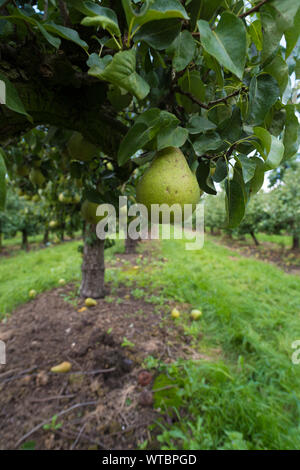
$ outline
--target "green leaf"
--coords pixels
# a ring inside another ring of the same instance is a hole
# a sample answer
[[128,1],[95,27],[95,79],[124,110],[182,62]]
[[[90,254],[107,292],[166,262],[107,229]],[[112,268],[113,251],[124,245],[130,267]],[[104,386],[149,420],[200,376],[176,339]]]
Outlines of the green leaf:
[[261,124],[264,120],[265,116],[269,110],[279,97],[280,93],[279,88],[277,82],[274,78],[267,74],[263,74],[252,78],[250,83],[249,96],[249,114],[247,120],[249,124],[256,125]]
[[141,100],[147,96],[150,90],[148,83],[135,71],[136,67],[136,53],[134,49],[119,52],[113,56],[112,60],[106,65],[104,69],[100,67],[94,66],[89,70],[89,74],[102,80],[107,81],[128,91]]
[[252,22],[251,22],[248,29],[250,35],[252,40],[255,45],[257,50],[260,51],[262,50],[263,39],[261,23],[260,20],[256,20]]
[[197,155],[200,156],[206,153],[207,152],[218,149],[223,142],[220,137],[216,132],[212,132],[200,136],[197,138],[193,144],[194,149]]
[[263,33],[263,38],[262,61],[264,62],[271,56],[274,54],[279,47],[280,41],[286,26],[284,19],[275,9],[272,5],[266,4],[260,10],[261,21]]
[[48,22],[50,23],[43,23],[44,28],[48,31],[63,38],[63,39],[71,41],[75,43],[84,49],[88,49],[88,45],[85,41],[81,40],[81,39],[77,31],[73,29],[59,25],[56,24],[52,22]]
[[177,72],[181,71],[186,68],[188,64],[192,61],[195,52],[196,46],[195,40],[193,38],[192,34],[188,31],[184,29],[177,37],[173,42],[166,53],[172,57],[172,63],[173,67]]
[[179,120],[172,114],[157,108],[151,108],[139,116],[136,120],[134,124],[127,133],[120,144],[118,155],[118,161],[119,165],[123,165],[132,156],[139,150],[145,147],[146,144],[153,140],[162,129],[177,124]]
[[0,19],[11,20],[12,22],[16,22],[25,21],[33,26],[37,27],[46,40],[54,47],[57,49],[60,47],[61,41],[60,39],[53,36],[49,33],[47,31],[44,27],[43,24],[31,16],[24,14],[21,10],[16,8],[14,11],[13,15],[5,16],[0,16]]
[[32,120],[30,116],[26,111],[22,102],[20,98],[17,90],[4,74],[3,75],[0,71],[0,80],[2,80],[5,84],[5,106],[13,111],[26,116],[30,121]]
[[241,166],[237,161],[234,167],[233,177],[225,181],[226,201],[226,210],[227,214],[228,228],[232,228],[236,227],[240,223],[243,218],[245,213],[246,201],[246,190],[244,182],[242,175],[242,171]]
[[245,183],[249,182],[254,176],[257,165],[257,162],[252,158],[247,157],[246,155],[241,154],[237,157],[241,165],[242,169],[243,178]]
[[299,10],[300,6],[299,4],[299,0],[272,0],[272,5],[282,17],[286,23],[286,27],[292,27],[294,24],[294,20],[296,15]]
[[266,129],[259,127],[254,127],[254,133],[260,140],[263,146],[263,154],[261,155],[265,161],[265,171],[272,169],[277,168],[282,160],[284,153],[284,146],[281,141],[276,138],[276,137],[271,135]]
[[285,31],[286,47],[286,51],[285,58],[287,59],[290,55],[296,45],[297,44],[300,33],[300,7],[295,17],[294,24],[293,26]]
[[187,7],[187,10],[191,19],[191,26],[193,30],[196,26],[197,20],[202,19],[207,21],[211,20],[216,11],[220,7],[224,0],[191,0]]
[[208,119],[204,117],[196,115],[195,115],[190,118],[190,119],[187,125],[187,129],[190,134],[198,134],[206,132],[206,131],[215,129],[217,126],[212,122]]
[[264,182],[264,178],[265,168],[264,162],[259,158],[254,156],[255,157],[250,157],[250,160],[254,160],[256,167],[253,178],[247,183],[246,187],[249,192],[250,196],[251,196],[257,193],[261,188]]
[[157,136],[157,151],[170,146],[175,147],[179,147],[183,146],[186,141],[188,137],[188,131],[180,126],[175,128],[170,126],[160,131]]
[[285,90],[288,83],[289,75],[288,66],[281,56],[282,55],[277,55],[268,66],[264,68],[264,71],[269,74],[275,78],[279,86],[281,96],[282,96]]
[[5,209],[6,193],[6,168],[5,161],[4,159],[5,155],[2,149],[0,147],[0,211],[2,211]]
[[217,192],[215,188],[214,183],[210,175],[210,167],[209,162],[205,161],[200,161],[196,171],[196,175],[197,179],[200,189],[201,189],[208,194],[216,195],[218,193]]
[[118,87],[114,87],[109,90],[107,94],[107,96],[110,102],[114,108],[118,111],[120,111],[125,108],[128,107],[132,100],[132,96],[130,94],[126,93],[122,93],[122,90]]
[[284,148],[284,152],[283,161],[287,160],[293,157],[299,151],[300,137],[300,128],[297,116],[295,114],[295,108],[293,104],[289,104],[285,106],[286,112],[286,120],[284,133],[283,140]]
[[[205,101],[205,87],[201,79],[200,72],[195,70],[189,71],[188,68],[184,75],[178,80],[178,84],[183,91],[190,93],[201,101]],[[182,106],[183,106],[188,113],[197,112],[199,109],[199,105],[195,104],[187,97],[178,93],[176,95],[177,102]]]
[[181,25],[180,21],[173,19],[168,20],[163,20],[150,22],[142,26],[134,37],[134,42],[144,41],[152,47],[158,50],[167,49],[178,35],[180,33]]
[[90,1],[84,2],[80,0],[69,0],[72,6],[87,17],[82,20],[82,24],[86,26],[100,26],[104,29],[108,31],[112,34],[119,36],[121,35],[118,23],[118,19],[116,13],[112,9],[100,6],[94,2]]
[[123,2],[123,8],[126,2],[125,10],[127,13],[127,21],[132,22],[133,29],[137,26],[141,26],[145,24],[150,22],[169,19],[176,18],[181,19],[188,20],[189,18],[188,14],[179,0],[153,0],[146,3],[145,7],[143,8],[139,14],[136,14],[131,5],[131,15],[129,12],[128,4],[132,3],[127,1]]
[[228,170],[226,160],[223,158],[219,158],[217,162],[215,172],[212,177],[213,181],[219,183],[225,179],[228,173]]
[[100,6],[91,2],[85,2],[84,4],[86,8],[84,13],[88,15],[81,21],[81,25],[88,26],[100,26],[104,29],[108,31],[113,35],[121,36],[121,34],[118,23],[118,19],[115,13],[112,9]]
[[228,12],[224,12],[221,17],[216,29],[213,31],[211,30],[208,22],[201,20],[197,22],[202,45],[207,52],[216,58],[219,63],[242,80],[246,59],[246,31],[242,20],[233,14]]

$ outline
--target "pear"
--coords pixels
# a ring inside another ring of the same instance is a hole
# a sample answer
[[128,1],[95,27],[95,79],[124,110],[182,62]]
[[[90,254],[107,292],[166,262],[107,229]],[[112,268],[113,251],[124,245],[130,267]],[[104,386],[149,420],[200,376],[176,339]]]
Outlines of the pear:
[[81,209],[81,213],[85,221],[91,224],[92,224],[96,225],[99,221],[103,219],[105,216],[97,216],[96,213],[97,208],[99,204],[86,200],[82,203]]
[[97,152],[97,148],[93,144],[88,141],[78,132],[74,132],[68,142],[67,147],[69,154],[72,159],[81,161],[86,162],[90,161],[95,155]]
[[85,301],[85,305],[88,307],[92,307],[97,305],[97,301],[95,299],[91,298],[86,298]]
[[66,373],[70,371],[72,366],[70,362],[65,361],[51,368],[51,372],[56,373]]
[[45,181],[45,178],[41,171],[38,169],[34,168],[30,171],[29,178],[32,184],[36,186],[41,187]]
[[158,152],[151,165],[139,181],[136,190],[136,196],[137,202],[146,206],[150,216],[152,204],[166,204],[171,207],[174,204],[180,204],[183,213],[184,204],[192,204],[194,211],[201,195],[200,190],[196,177],[190,169],[184,155],[179,148],[169,147]]
[[171,314],[172,318],[176,319],[180,317],[180,312],[177,308],[173,308],[171,312]]

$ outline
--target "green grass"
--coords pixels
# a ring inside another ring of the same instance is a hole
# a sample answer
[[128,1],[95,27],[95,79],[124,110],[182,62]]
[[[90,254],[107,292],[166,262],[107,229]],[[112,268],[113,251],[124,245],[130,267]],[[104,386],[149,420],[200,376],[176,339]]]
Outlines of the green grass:
[[[208,240],[201,251],[185,251],[183,241],[163,241],[161,245],[161,256],[168,259],[167,264],[158,259],[151,264],[139,259],[140,270],[107,269],[106,279],[116,286],[121,282],[131,287],[137,298],[145,294],[146,301],[153,302],[155,308],[165,307],[168,301],[175,300],[182,311],[181,317],[174,323],[183,326],[185,335],[190,336],[192,348],[212,359],[195,361],[178,359],[172,364],[161,364],[154,359],[149,358],[149,364],[160,368],[160,374],[153,387],[158,388],[171,384],[177,386],[155,393],[155,404],[163,410],[159,422],[160,430],[158,438],[162,449],[298,449],[300,444],[300,365],[292,364],[292,343],[300,338],[300,277],[289,275],[273,265],[249,258],[244,258],[226,248]],[[29,289],[34,288],[39,292],[57,285],[58,279],[62,277],[68,280],[79,279],[81,259],[76,250],[78,242],[70,242],[65,244],[29,253],[20,253],[12,258],[2,259],[0,263],[0,304],[2,313],[11,311],[16,305],[27,300]],[[190,303],[193,308],[201,308],[204,317],[197,321],[191,321],[188,311],[183,310],[180,303]],[[175,418],[172,424],[167,424],[163,417],[167,409]],[[109,259],[121,247],[118,243],[106,255]]]
[[[184,325],[186,333],[193,335],[195,347],[205,352],[212,348],[222,348],[221,364],[202,362],[195,366],[192,362],[180,363],[169,368],[169,375],[181,378],[181,386],[178,392],[178,409],[182,408],[177,424],[164,431],[160,438],[164,448],[248,448],[253,449],[300,448],[299,422],[300,416],[300,366],[292,364],[292,342],[300,338],[300,278],[286,274],[278,268],[256,260],[236,256],[232,260],[232,251],[208,241],[200,252],[185,252],[182,242],[164,241],[163,253],[169,260],[161,272],[164,286],[164,295],[180,302],[190,302],[192,306],[203,310],[203,319],[197,322],[191,322],[187,315],[178,320]],[[198,342],[200,332],[205,339]],[[158,281],[153,278],[153,283],[159,285]]]
[[[259,242],[268,242],[283,246],[287,248],[291,248],[292,246],[292,236],[288,235],[271,235],[263,233],[260,233],[256,235]],[[248,241],[249,241],[253,243],[253,241],[250,235],[246,235],[247,242]]]
[[[0,319],[13,310],[16,306],[29,300],[28,292],[33,288],[38,293],[58,286],[58,281],[62,278],[67,281],[76,280],[80,281],[81,273],[80,267],[82,261],[81,256],[77,249],[82,242],[78,241],[73,241],[42,249],[29,252],[19,251],[13,256],[9,257],[2,257],[0,260]],[[106,255],[109,259],[115,251],[120,250],[120,244],[118,243],[113,247],[105,251]]]

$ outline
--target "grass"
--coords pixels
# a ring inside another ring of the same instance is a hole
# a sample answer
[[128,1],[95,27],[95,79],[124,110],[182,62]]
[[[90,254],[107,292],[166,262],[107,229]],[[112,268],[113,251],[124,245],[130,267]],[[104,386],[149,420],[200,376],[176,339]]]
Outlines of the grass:
[[[264,243],[266,242],[273,243],[286,248],[291,248],[292,246],[292,236],[288,235],[271,235],[263,233],[260,233],[256,235],[259,242]],[[250,235],[246,235],[246,240],[251,243],[253,243],[253,241]]]
[[[300,366],[292,365],[292,342],[300,338],[300,278],[286,274],[278,268],[256,260],[237,256],[233,259],[230,250],[207,241],[204,249],[198,252],[184,252],[183,242],[165,241],[163,245],[163,253],[169,260],[161,272],[164,295],[180,302],[187,302],[203,310],[203,319],[199,322],[191,322],[187,314],[179,320],[184,326],[185,331],[193,337],[195,347],[207,351],[211,348],[222,348],[222,363],[216,362],[209,365],[205,362],[195,364],[191,362],[179,363],[169,367],[168,376],[182,379],[177,398],[177,409],[182,409],[178,422],[169,429],[165,429],[160,438],[163,447],[170,449],[217,448],[282,449],[286,448],[297,449],[300,445],[299,425],[300,397]],[[198,341],[200,333],[204,335],[204,340]],[[159,283],[153,279],[154,285]]]
[[[293,352],[292,343],[300,338],[300,277],[289,275],[273,265],[249,258],[244,258],[224,247],[207,240],[203,249],[199,251],[184,251],[184,241],[171,241],[161,242],[161,256],[168,259],[167,263],[158,258],[150,265],[138,259],[139,270],[114,268],[107,270],[106,279],[116,286],[121,282],[131,287],[134,294],[138,299],[141,295],[158,306],[164,306],[171,300],[176,302],[182,316],[174,323],[182,326],[186,335],[190,336],[192,347],[207,356],[211,356],[211,360],[191,361],[178,358],[171,364],[163,364],[150,357],[147,365],[158,367],[160,374],[155,381],[154,388],[164,388],[155,394],[155,405],[162,410],[159,426],[159,441],[162,449],[298,449],[300,444],[300,365],[293,364],[291,359]],[[0,298],[1,312],[10,311],[18,304],[27,300],[30,287],[40,291],[56,286],[59,278],[79,279],[80,254],[76,251],[78,242],[72,242],[30,253],[20,253],[14,257],[0,260]],[[188,303],[194,308],[200,308],[203,312],[202,319],[193,322],[182,306],[183,302]],[[173,414],[173,422],[169,425],[162,416],[167,412]],[[120,247],[119,243],[106,253],[110,259]]]
[[[58,281],[62,278],[68,281],[76,280],[79,281],[81,274],[80,266],[82,261],[80,253],[78,251],[78,246],[83,243],[79,241],[73,241],[29,252],[17,251],[13,257],[4,257],[0,259],[0,319],[10,312],[20,304],[29,300],[28,292],[33,289],[39,293],[58,286]],[[115,251],[120,250],[120,244],[117,243],[114,247],[106,250],[106,255],[109,259]]]

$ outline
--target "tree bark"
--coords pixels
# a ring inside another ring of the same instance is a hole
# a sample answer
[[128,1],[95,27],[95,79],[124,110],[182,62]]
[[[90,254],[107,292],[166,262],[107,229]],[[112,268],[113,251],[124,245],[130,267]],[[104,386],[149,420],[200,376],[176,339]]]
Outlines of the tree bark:
[[125,253],[128,254],[135,254],[136,252],[139,240],[134,240],[129,237],[128,236],[125,240]]
[[293,244],[292,249],[295,251],[299,251],[300,246],[299,237],[300,236],[294,235],[293,238]]
[[105,264],[104,263],[104,245],[105,241],[97,238],[96,233],[96,225],[87,224],[86,229],[84,243],[82,271],[82,281],[80,291],[80,296],[85,298],[89,297],[94,298],[101,298],[105,296],[104,283]]
[[43,244],[46,245],[49,241],[49,230],[47,227],[44,232],[43,240]]
[[26,250],[27,251],[29,250],[28,237],[27,230],[22,230],[22,249]]
[[251,230],[250,234],[256,246],[259,246],[259,242],[254,232],[252,231]]

